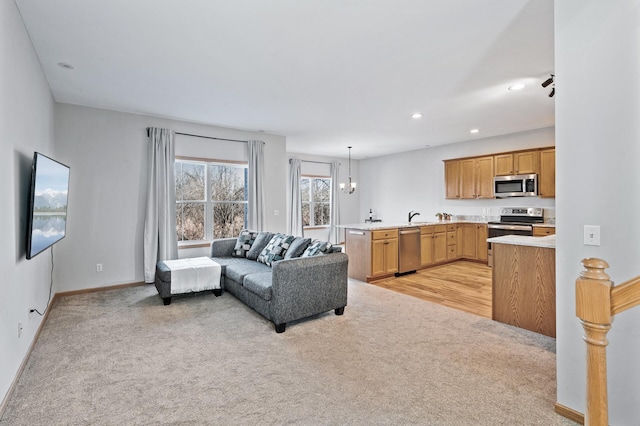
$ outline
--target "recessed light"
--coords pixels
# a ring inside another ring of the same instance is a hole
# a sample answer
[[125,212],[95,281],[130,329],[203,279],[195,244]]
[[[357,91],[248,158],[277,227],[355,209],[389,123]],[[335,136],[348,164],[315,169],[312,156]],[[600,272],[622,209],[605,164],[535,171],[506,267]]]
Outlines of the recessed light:
[[415,113],[411,115],[411,118],[416,119],[422,118],[422,113]]
[[525,85],[521,83],[517,83],[508,87],[508,90],[512,91],[516,91],[521,90],[525,87]]
[[474,134],[479,133],[479,129],[475,128],[477,129],[472,129],[471,128],[470,133]]
[[71,70],[74,69],[74,66],[70,64],[62,62],[59,62],[57,65],[62,68]]

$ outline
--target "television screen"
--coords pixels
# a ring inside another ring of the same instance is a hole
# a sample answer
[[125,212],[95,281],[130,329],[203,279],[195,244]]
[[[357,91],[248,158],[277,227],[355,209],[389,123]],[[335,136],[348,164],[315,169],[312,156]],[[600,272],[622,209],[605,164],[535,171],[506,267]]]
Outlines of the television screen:
[[66,232],[67,206],[69,178],[69,167],[58,162],[42,154],[36,152],[33,157],[31,183],[26,256],[29,260],[63,238]]

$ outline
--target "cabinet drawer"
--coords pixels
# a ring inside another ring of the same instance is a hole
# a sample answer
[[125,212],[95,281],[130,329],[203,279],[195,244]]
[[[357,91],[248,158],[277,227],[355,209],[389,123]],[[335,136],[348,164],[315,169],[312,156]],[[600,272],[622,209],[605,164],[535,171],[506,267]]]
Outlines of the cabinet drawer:
[[449,260],[457,258],[457,252],[455,244],[454,246],[448,246],[447,249],[447,260]]
[[535,227],[534,225],[533,230],[533,236],[544,236],[551,235],[555,234],[555,228],[553,227]]
[[434,232],[434,226],[424,226],[419,228],[422,235],[429,234],[433,234]]
[[437,233],[442,232],[446,232],[447,228],[447,225],[434,225],[433,228],[434,228],[434,232]]
[[398,229],[388,229],[386,230],[376,230],[372,231],[372,239],[374,240],[390,238],[397,238],[398,236]]
[[457,228],[457,225],[455,224],[450,224],[446,225],[446,230],[449,232],[455,232]]
[[457,241],[457,236],[456,232],[447,232],[447,244],[448,246],[453,245],[455,245]]

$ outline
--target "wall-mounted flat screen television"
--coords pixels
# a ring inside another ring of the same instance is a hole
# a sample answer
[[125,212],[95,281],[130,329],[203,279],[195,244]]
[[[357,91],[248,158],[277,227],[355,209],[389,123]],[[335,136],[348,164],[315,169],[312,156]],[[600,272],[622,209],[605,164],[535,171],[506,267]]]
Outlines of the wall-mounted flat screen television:
[[32,166],[29,208],[26,256],[29,260],[65,237],[66,231],[69,176],[70,171],[69,167],[50,158],[35,151]]

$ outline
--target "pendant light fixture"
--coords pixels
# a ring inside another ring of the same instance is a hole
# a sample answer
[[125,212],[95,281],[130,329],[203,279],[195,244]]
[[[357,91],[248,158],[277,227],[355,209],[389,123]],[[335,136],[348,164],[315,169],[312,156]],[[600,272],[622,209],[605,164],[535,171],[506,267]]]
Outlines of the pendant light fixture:
[[340,183],[339,185],[341,190],[346,193],[348,194],[352,194],[356,189],[356,183],[352,182],[351,171],[351,146],[348,147],[349,151],[349,159],[348,166],[349,170],[348,179],[348,188],[345,183]]

